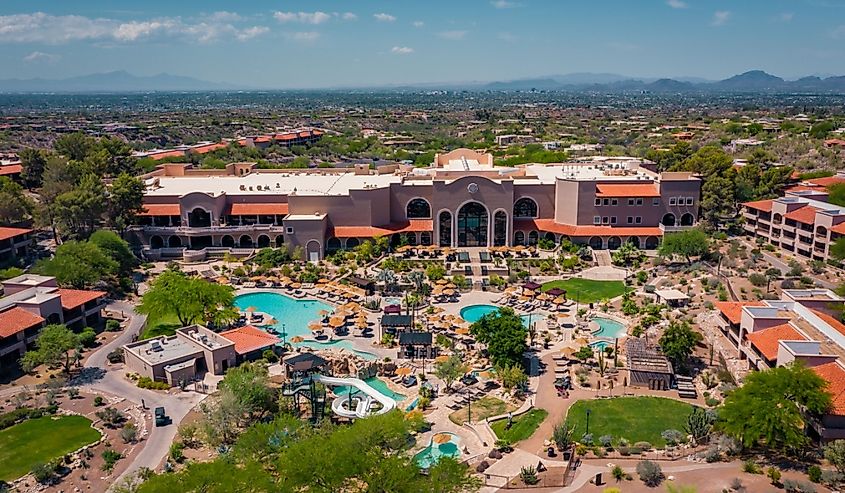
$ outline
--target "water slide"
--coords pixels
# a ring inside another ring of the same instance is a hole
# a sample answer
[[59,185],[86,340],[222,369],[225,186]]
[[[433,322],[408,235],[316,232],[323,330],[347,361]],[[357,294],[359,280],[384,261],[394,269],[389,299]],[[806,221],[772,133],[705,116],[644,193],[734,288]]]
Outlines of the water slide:
[[[391,398],[383,394],[361,379],[353,378],[343,378],[331,377],[315,374],[312,379],[330,386],[341,386],[354,387],[362,394],[351,396],[340,396],[331,403],[332,411],[339,416],[349,418],[364,418],[373,415],[378,415],[386,413],[396,408],[396,402]],[[374,411],[370,409],[374,402],[381,404],[381,409]]]

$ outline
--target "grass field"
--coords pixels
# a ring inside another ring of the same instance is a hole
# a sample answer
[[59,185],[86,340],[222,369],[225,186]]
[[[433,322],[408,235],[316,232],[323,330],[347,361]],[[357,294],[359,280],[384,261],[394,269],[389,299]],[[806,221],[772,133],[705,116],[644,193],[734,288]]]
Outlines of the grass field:
[[[472,421],[478,421],[486,418],[503,414],[516,409],[516,407],[508,404],[499,399],[491,397],[484,397],[471,403],[470,409]],[[467,421],[468,409],[465,407],[450,414],[449,419],[454,423],[460,425]]]
[[577,278],[570,278],[570,279],[550,281],[542,285],[541,290],[547,291],[553,288],[560,288],[566,290],[566,297],[571,300],[576,300],[580,303],[594,303],[606,299],[611,299],[621,295],[625,292],[625,284],[621,281],[602,281]]
[[147,323],[139,338],[142,339],[148,339],[162,335],[169,336],[175,334],[176,329],[182,327],[174,313],[163,317],[155,318],[151,317],[147,319]]
[[14,480],[28,473],[35,464],[44,463],[96,441],[100,438],[100,433],[91,426],[91,421],[85,417],[72,415],[55,418],[48,416],[36,419],[29,420],[0,431],[0,480],[9,481]]
[[614,444],[618,444],[619,438],[625,438],[632,444],[638,441],[646,441],[659,448],[666,445],[660,433],[668,429],[675,429],[683,432],[686,421],[693,408],[690,404],[664,398],[652,397],[623,397],[604,400],[578,400],[568,411],[567,421],[570,426],[575,425],[573,436],[578,440],[586,431],[586,410],[590,409],[589,431],[597,443],[599,436],[612,435]]
[[548,415],[547,410],[535,408],[524,414],[513,419],[511,428],[506,430],[507,419],[497,420],[490,425],[492,429],[498,438],[508,440],[511,444],[515,444],[532,436],[535,431]]

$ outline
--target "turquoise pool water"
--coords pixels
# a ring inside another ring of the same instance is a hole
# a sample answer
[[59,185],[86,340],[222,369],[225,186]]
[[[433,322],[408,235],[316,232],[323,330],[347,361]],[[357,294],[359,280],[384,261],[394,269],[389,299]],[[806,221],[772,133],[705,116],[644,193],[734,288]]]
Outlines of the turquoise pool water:
[[[285,338],[289,344],[291,337],[298,336],[309,339],[313,336],[308,326],[309,322],[320,318],[319,314],[322,310],[333,311],[332,306],[317,300],[300,300],[276,293],[264,292],[257,292],[237,296],[234,301],[235,306],[242,310],[253,306],[257,311],[266,313],[276,319],[277,323],[273,326],[276,332],[281,334],[284,325]],[[368,360],[374,360],[378,357],[371,353],[355,350],[351,341],[343,340],[328,341],[324,343],[312,340],[308,340],[292,345],[298,347],[307,347],[315,349],[326,348],[343,348],[353,352]]]
[[[364,381],[379,392],[397,402],[405,399],[404,395],[392,391],[385,382],[377,377],[373,377]],[[358,390],[351,387],[343,386],[338,386],[333,388],[333,393],[339,396],[348,394],[352,390],[356,392]]]
[[[492,305],[481,304],[479,305],[472,305],[462,308],[460,312],[460,316],[469,323],[474,323],[486,315],[498,311],[499,307]],[[523,315],[521,317],[524,326],[528,326],[530,320],[535,321],[539,320],[539,316]]]
[[587,344],[592,348],[602,350],[611,345],[611,343],[607,341],[597,341]]
[[[427,447],[419,452],[414,456],[414,460],[420,468],[426,469],[437,463],[438,460],[443,456],[455,458],[459,457],[461,453],[460,448],[460,439],[457,435],[450,433],[443,433],[450,436],[450,441],[441,444],[437,444],[432,441]],[[441,433],[435,434],[440,435]]]
[[626,335],[626,327],[621,323],[617,321],[601,317],[596,317],[591,320],[599,324],[599,329],[591,334],[594,336],[610,339],[614,339],[622,337]]

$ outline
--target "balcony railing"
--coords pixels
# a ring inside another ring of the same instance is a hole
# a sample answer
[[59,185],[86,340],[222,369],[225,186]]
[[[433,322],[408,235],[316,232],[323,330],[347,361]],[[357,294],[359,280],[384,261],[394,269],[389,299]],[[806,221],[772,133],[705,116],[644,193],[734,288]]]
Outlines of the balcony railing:
[[284,226],[280,225],[256,224],[255,225],[223,226],[200,227],[180,226],[169,227],[157,226],[135,226],[136,230],[143,231],[147,233],[154,234],[158,233],[191,235],[194,234],[215,234],[238,233],[268,232],[273,233],[284,233]]
[[685,226],[678,225],[668,226],[660,223],[659,228],[663,233],[668,233],[685,231],[695,227],[694,225],[683,225]]

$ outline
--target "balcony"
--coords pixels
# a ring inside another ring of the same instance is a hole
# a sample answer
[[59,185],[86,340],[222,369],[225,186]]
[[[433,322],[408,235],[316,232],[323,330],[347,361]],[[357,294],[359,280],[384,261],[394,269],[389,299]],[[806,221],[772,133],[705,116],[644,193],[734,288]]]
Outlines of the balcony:
[[280,225],[260,224],[254,225],[249,225],[231,226],[225,225],[221,226],[199,227],[182,226],[174,227],[150,226],[135,226],[136,230],[142,231],[148,234],[163,234],[191,236],[196,235],[229,234],[263,232],[284,234],[284,226]]
[[664,233],[670,233],[686,231],[695,227],[695,225],[683,225],[685,226],[677,225],[670,226],[662,224],[659,224],[659,229]]

